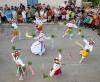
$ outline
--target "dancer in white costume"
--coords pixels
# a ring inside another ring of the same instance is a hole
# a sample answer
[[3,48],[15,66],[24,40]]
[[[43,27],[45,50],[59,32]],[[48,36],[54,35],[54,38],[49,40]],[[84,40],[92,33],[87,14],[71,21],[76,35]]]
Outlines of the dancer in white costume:
[[[31,51],[33,54],[37,54],[41,56],[45,51],[45,47],[44,40],[47,39],[52,39],[50,37],[46,37],[44,33],[40,32],[39,36],[34,38],[35,39],[37,39],[37,41],[33,43],[31,47]],[[33,37],[27,34],[29,33],[26,33],[26,37],[32,38]]]
[[90,53],[91,52],[93,51],[93,46],[95,42],[91,39],[88,41],[85,39],[82,40],[85,42],[85,47],[84,48],[85,50],[88,49]]
[[19,73],[20,75],[19,80],[23,80],[23,75],[24,77],[26,69],[25,65],[19,56],[20,56],[20,53],[17,51],[14,52],[16,53],[11,53],[12,56],[14,61],[16,64],[17,68],[17,72],[16,76],[18,76]]
[[61,62],[62,57],[60,52],[59,55],[59,56],[54,59],[54,63],[53,66],[50,71],[49,76],[51,77],[55,75],[58,75],[62,73],[61,68],[62,65]]
[[79,36],[81,34],[80,27],[79,29],[75,23],[74,23],[72,19],[71,19],[69,23],[66,24],[66,28],[67,27],[65,32],[63,36],[61,37],[66,37],[64,36],[69,35],[69,39],[72,39],[73,34],[74,35],[73,31],[75,30],[73,29],[77,29],[78,31]]

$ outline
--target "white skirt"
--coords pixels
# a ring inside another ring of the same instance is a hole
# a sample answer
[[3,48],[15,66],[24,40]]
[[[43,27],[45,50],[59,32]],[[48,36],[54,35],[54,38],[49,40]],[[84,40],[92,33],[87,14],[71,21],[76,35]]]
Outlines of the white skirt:
[[31,47],[31,52],[34,54],[39,54],[41,56],[45,51],[45,46],[44,42],[41,42],[37,41],[33,43]]

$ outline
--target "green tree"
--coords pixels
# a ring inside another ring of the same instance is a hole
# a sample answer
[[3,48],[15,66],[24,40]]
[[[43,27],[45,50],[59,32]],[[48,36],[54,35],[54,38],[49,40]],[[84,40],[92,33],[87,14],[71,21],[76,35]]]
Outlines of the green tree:
[[96,5],[100,5],[100,0],[84,0],[82,1],[88,2],[92,2],[94,4],[92,5],[98,6]]

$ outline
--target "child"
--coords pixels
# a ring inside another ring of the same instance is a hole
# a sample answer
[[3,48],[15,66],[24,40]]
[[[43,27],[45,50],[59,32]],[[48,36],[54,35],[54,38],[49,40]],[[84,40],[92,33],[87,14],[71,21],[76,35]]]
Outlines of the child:
[[81,64],[89,55],[89,50],[88,49],[84,50],[86,49],[82,49],[80,52],[81,58],[79,63]]

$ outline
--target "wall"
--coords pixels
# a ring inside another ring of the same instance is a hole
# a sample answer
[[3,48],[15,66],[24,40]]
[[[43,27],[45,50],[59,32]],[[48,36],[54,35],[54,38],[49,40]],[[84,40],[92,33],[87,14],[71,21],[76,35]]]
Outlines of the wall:
[[19,6],[20,3],[23,3],[26,7],[27,3],[27,0],[0,0],[0,6],[4,6],[6,4],[10,5],[11,7],[11,5],[18,6]]
[[58,6],[63,4],[65,2],[63,1],[67,1],[69,0],[38,0],[39,3],[43,3],[52,5],[53,6],[57,6],[58,8]]
[[[26,7],[27,5],[27,0],[0,0],[0,6],[4,6],[6,4],[10,5],[11,7],[11,5],[18,6],[19,6],[20,3],[23,3]],[[43,3],[52,5],[53,6],[59,7],[60,4],[61,6],[64,2],[65,1],[70,1],[68,0],[38,0],[39,3]],[[76,4],[77,6],[81,6],[81,1],[83,0],[76,0]]]

